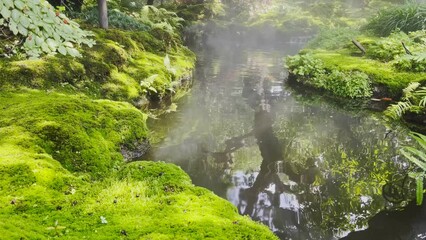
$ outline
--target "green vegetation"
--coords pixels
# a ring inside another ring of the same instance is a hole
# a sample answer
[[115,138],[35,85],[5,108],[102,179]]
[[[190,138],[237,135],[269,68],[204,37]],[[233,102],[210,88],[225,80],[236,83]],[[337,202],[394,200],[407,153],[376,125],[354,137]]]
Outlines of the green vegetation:
[[370,97],[372,94],[372,90],[370,84],[369,76],[361,71],[355,69],[347,70],[343,70],[336,68],[326,66],[320,58],[315,58],[309,54],[305,54],[303,55],[297,55],[293,57],[288,57],[286,62],[288,67],[291,71],[292,74],[297,75],[297,81],[313,87],[329,91],[338,96],[343,97],[355,98]]
[[[77,25],[43,1],[30,1],[45,10],[43,19],[30,18],[31,24],[27,26],[26,14],[31,15],[37,6],[20,6],[27,1],[1,1],[8,8],[1,8],[2,34],[0,41],[2,51],[9,51],[14,40],[42,41],[30,49],[26,48],[28,43],[17,42],[10,52],[0,52],[8,58],[0,59],[0,168],[0,235],[7,239],[40,239],[51,238],[74,239],[172,239],[277,239],[266,227],[238,214],[232,204],[216,196],[208,190],[193,186],[188,175],[172,164],[148,162],[129,162],[131,156],[140,154],[148,145],[149,131],[146,123],[149,112],[145,110],[150,101],[160,101],[164,97],[181,97],[184,80],[190,77],[196,58],[191,51],[182,45],[179,32],[182,21],[175,13],[153,7],[144,7],[135,12],[111,10],[110,17],[113,28],[107,31],[90,27],[95,23],[93,11],[88,10],[89,18],[78,20],[94,34],[78,29]],[[38,23],[44,38],[37,40],[22,29]],[[68,25],[73,25],[73,31],[58,35],[64,38],[50,40],[49,34],[56,34]],[[49,18],[67,20],[59,27]],[[19,25],[16,37],[13,32],[14,21]],[[97,43],[91,47],[92,40],[85,40],[90,34]],[[26,12],[14,18],[17,10],[13,8]],[[75,38],[73,44],[69,45],[70,35]],[[27,55],[21,55],[20,49],[27,50]],[[62,51],[62,45],[66,46],[67,54]],[[52,33],[47,24],[52,24]],[[83,9],[91,9],[86,4]],[[55,51],[63,54],[54,55]],[[47,43],[48,51],[44,51]]]
[[228,202],[214,195],[209,191],[192,185],[188,176],[179,168],[170,164],[147,162],[132,163],[121,167],[116,173],[112,172],[102,181],[91,182],[71,174],[46,156],[40,156],[35,164],[27,166],[35,161],[24,160],[25,164],[2,165],[2,186],[0,219],[9,219],[1,222],[0,227],[3,237],[10,239],[20,238],[29,239],[52,237],[67,239],[118,239],[122,238],[141,239],[169,239],[173,238],[184,239],[229,239],[276,239],[266,227],[253,222],[247,217],[239,216],[234,207]]
[[402,98],[399,102],[388,107],[389,108],[385,111],[386,115],[394,119],[400,119],[403,115],[407,113],[422,114],[426,114],[426,87],[420,87],[420,83],[414,82],[416,83],[410,83],[403,91],[404,94]]
[[88,45],[90,47],[95,43],[87,37],[91,36],[90,32],[81,30],[76,22],[72,21],[59,11],[55,11],[51,5],[44,1],[36,0],[37,1],[19,0],[14,1],[10,0],[0,1],[0,30],[10,31],[20,41],[25,42],[20,46],[13,43],[7,48],[1,48],[0,53],[6,56],[10,56],[16,54],[19,49],[22,49],[25,54],[32,58],[37,58],[43,54],[54,54],[58,52],[64,55],[70,55],[75,57],[82,56],[76,48],[82,44]]
[[[322,32],[309,44],[307,49],[303,50],[299,55],[309,55],[313,62],[322,62],[317,68],[325,68],[327,73],[331,73],[335,70],[346,72],[352,72],[356,71],[365,73],[369,77],[372,87],[376,87],[385,88],[378,95],[389,98],[398,98],[402,95],[402,91],[410,82],[425,82],[426,78],[424,74],[424,69],[426,69],[426,62],[424,57],[425,45],[425,30],[406,33],[397,31],[392,33],[387,37],[378,38],[380,37],[363,34],[348,28],[339,28],[335,30],[327,30]],[[295,62],[296,57],[290,57],[288,65],[290,72],[296,76],[307,77],[299,73],[298,68],[304,68],[303,63],[299,63]],[[365,55],[350,42],[353,38],[365,49]],[[317,82],[311,86],[322,88],[324,84]],[[359,78],[355,77],[353,83],[359,82]],[[359,97],[367,96],[369,95],[360,93]],[[345,94],[338,94],[335,91],[335,95],[344,96]],[[316,80],[311,78],[311,82]]]
[[[106,31],[93,29],[97,43],[93,48],[86,48],[82,58],[75,59],[60,56],[48,57],[36,60],[24,60],[16,61],[0,60],[3,69],[0,75],[0,85],[4,88],[20,88],[25,87],[63,91],[74,93],[82,92],[97,98],[105,98],[135,103],[140,102],[150,93],[162,96],[171,92],[180,85],[180,80],[189,76],[194,63],[194,55],[187,48],[182,46],[179,39],[173,39],[163,36],[163,31],[157,30],[150,32],[139,32],[135,31],[129,32],[117,29]],[[164,64],[165,60],[169,58],[168,65]],[[148,79],[155,74],[155,79]]]
[[179,16],[186,20],[188,24],[191,22],[193,23],[199,21],[211,19],[215,17],[221,16],[225,14],[224,6],[220,0],[207,0],[203,1],[191,0],[187,0],[185,1],[181,1],[176,4],[176,2],[167,4],[164,4],[164,7],[174,12]]
[[425,29],[426,25],[425,19],[426,17],[426,6],[421,4],[415,3],[407,3],[402,5],[393,7],[388,9],[383,9],[379,11],[377,15],[370,19],[367,25],[364,26],[364,29],[369,30],[380,36],[387,36],[397,29],[407,33]]
[[424,190],[423,189],[424,183],[424,179],[426,176],[426,136],[416,133],[410,134],[416,141],[420,145],[420,150],[412,147],[406,146],[401,152],[410,162],[414,163],[418,167],[420,171],[412,172],[410,173],[410,177],[416,180],[416,195],[417,205],[421,205],[423,201]]

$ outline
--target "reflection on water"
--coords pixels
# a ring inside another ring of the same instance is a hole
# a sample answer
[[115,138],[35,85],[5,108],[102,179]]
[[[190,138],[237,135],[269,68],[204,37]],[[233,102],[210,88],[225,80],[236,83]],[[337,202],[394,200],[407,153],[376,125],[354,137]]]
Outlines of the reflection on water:
[[[166,135],[163,141],[155,147],[152,153],[154,159],[177,163],[193,178],[194,184],[206,187],[233,203],[241,214],[246,214],[270,227],[282,239],[336,239],[346,236],[349,232],[364,230],[370,218],[384,208],[399,204],[408,198],[405,183],[400,184],[405,175],[407,164],[398,157],[398,147],[409,142],[402,129],[390,129],[370,113],[347,111],[333,104],[298,94],[288,88],[285,82],[287,74],[283,69],[282,57],[297,52],[297,46],[288,45],[286,50],[274,50],[262,51],[238,48],[231,45],[222,45],[198,51],[199,61],[191,96],[181,103],[177,112],[151,122],[153,129]],[[391,180],[389,199],[396,201],[386,202],[382,196],[382,187]]]

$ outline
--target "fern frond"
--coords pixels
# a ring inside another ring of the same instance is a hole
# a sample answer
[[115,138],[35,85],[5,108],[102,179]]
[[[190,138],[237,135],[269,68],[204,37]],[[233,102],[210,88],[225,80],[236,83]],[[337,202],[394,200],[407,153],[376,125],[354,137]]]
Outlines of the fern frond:
[[409,99],[412,97],[413,93],[420,85],[420,83],[418,82],[411,82],[404,90],[403,88],[403,93],[404,97],[403,98],[404,100]]
[[417,98],[419,102],[419,106],[422,107],[426,107],[426,87],[421,87],[419,91],[418,89],[413,95]]
[[388,108],[385,112],[385,114],[394,119],[399,119],[405,112],[409,110],[412,106],[411,102],[407,101],[402,101],[395,104],[393,104],[390,106]]
[[425,178],[421,177],[418,177],[416,180],[416,201],[417,205],[421,205],[423,201],[423,191],[424,193],[423,184],[423,179]]
[[[417,142],[424,150],[426,153],[426,136],[418,133],[413,133],[411,134],[410,134]],[[426,158],[424,160],[426,163]]]

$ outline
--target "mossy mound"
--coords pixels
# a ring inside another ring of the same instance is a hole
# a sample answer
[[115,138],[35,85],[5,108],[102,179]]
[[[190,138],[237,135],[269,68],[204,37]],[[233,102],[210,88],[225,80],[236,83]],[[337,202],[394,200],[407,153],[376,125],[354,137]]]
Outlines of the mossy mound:
[[[15,89],[25,87],[47,90],[52,90],[70,93],[83,93],[94,98],[107,98],[112,100],[127,101],[136,105],[148,95],[157,95],[161,97],[175,90],[181,80],[189,77],[194,66],[195,56],[190,50],[180,44],[178,39],[162,39],[161,31],[157,30],[152,32],[115,30],[106,31],[100,30],[95,30],[97,44],[92,48],[83,49],[83,57],[78,59],[58,55],[45,57],[37,60],[24,60],[18,61],[0,60],[0,66],[2,70],[0,74],[0,88],[7,89]],[[147,82],[146,80],[155,73],[156,77]]]
[[37,148],[37,152],[50,155],[61,163],[63,167],[71,171],[90,172],[94,176],[101,176],[118,166],[124,161],[120,151],[120,146],[130,146],[134,143],[143,142],[147,135],[146,120],[147,116],[128,103],[105,100],[91,100],[82,95],[69,95],[36,91],[22,91],[11,93],[1,92],[0,97],[0,129],[7,128],[18,129],[23,132],[23,136],[31,136],[34,142],[25,144],[31,148]]
[[422,82],[426,81],[426,76],[424,73],[420,73],[396,70],[391,64],[368,58],[359,56],[354,56],[354,52],[347,50],[333,51],[317,50],[313,52],[313,57],[321,60],[328,69],[337,69],[345,71],[358,71],[366,73],[370,77],[373,86],[382,86],[386,88],[386,92],[390,95],[385,97],[397,98],[400,97],[404,88],[411,82]]
[[252,222],[249,218],[239,216],[232,204],[216,196],[207,190],[193,186],[188,175],[175,165],[162,163],[144,162],[124,163],[119,147],[141,141],[147,136],[146,115],[128,103],[105,100],[93,100],[81,95],[67,95],[58,93],[34,90],[13,92],[0,92],[0,195],[0,235],[6,239],[44,239],[50,237],[57,237],[65,239],[170,239],[174,238],[183,239],[274,239],[273,235],[265,226]]
[[[188,176],[179,168],[171,164],[148,162],[140,162],[130,163],[101,181],[90,182],[83,178],[70,173],[46,155],[44,159],[37,160],[40,164],[30,165],[30,160],[23,164],[6,165],[4,158],[0,158],[1,171],[17,174],[23,174],[23,177],[14,177],[9,174],[1,174],[2,187],[10,185],[13,187],[0,189],[0,219],[8,219],[0,222],[0,232],[5,239],[44,239],[50,237],[66,239],[230,239],[277,239],[266,227],[238,214],[232,204],[205,189],[193,186]],[[35,175],[55,177],[41,180]]]

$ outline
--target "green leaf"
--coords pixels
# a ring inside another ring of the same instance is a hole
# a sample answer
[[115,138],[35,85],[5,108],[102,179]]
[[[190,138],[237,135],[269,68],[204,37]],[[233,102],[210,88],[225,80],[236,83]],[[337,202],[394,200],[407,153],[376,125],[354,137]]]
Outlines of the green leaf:
[[17,8],[21,10],[25,7],[25,5],[22,1],[18,0],[15,0],[14,3],[14,4],[16,7]]
[[26,36],[28,35],[28,32],[27,27],[26,29],[23,25],[19,24],[18,25],[18,30],[21,35]]
[[423,177],[419,177],[417,178],[416,179],[416,201],[417,205],[421,205],[423,201]]
[[29,28],[30,24],[30,20],[29,18],[25,16],[21,16],[20,22],[25,28]]
[[41,46],[44,41],[44,39],[38,36],[33,37],[35,38],[35,42],[37,46]]
[[[426,136],[418,133],[414,133],[410,135],[418,142],[416,143],[419,143],[422,148],[426,151]],[[425,160],[426,162],[426,159]]]
[[67,54],[67,50],[64,46],[60,45],[62,46],[59,46],[58,51],[60,53],[63,55],[66,55]]
[[3,0],[4,5],[8,8],[13,7],[13,0]]
[[46,53],[50,53],[51,52],[47,43],[46,42],[42,42],[41,47],[42,51]]
[[25,45],[29,48],[33,48],[35,46],[35,42],[34,38],[32,38],[28,37],[24,44]]
[[16,23],[12,21],[10,21],[9,24],[9,29],[14,33],[12,34],[17,35],[19,33]]
[[2,8],[0,11],[0,13],[3,17],[4,18],[7,20],[11,17],[11,12],[8,8],[4,7],[6,8]]
[[80,57],[81,55],[78,51],[77,49],[73,48],[66,48],[69,55],[75,57]]
[[17,23],[19,23],[20,19],[20,18],[22,14],[21,12],[15,9],[13,9],[11,13],[11,16],[13,20]]
[[67,41],[62,44],[65,46],[71,48],[73,48],[73,44],[69,42],[68,43]]
[[151,87],[148,87],[149,90],[153,92],[157,93],[157,90],[153,87],[149,86]]
[[57,51],[56,50],[58,46],[58,43],[53,40],[54,39],[48,38],[46,41],[46,42],[51,50],[53,51]]
[[401,150],[401,153],[410,161],[414,163],[418,166],[423,170],[426,171],[426,163],[421,161],[414,157],[410,154],[403,150]]
[[167,69],[169,69],[171,66],[170,59],[167,53],[164,59],[164,64]]

